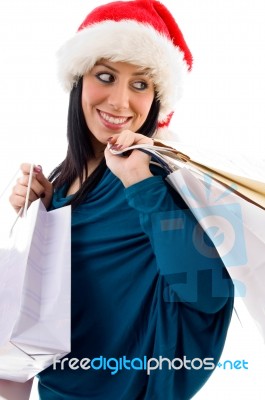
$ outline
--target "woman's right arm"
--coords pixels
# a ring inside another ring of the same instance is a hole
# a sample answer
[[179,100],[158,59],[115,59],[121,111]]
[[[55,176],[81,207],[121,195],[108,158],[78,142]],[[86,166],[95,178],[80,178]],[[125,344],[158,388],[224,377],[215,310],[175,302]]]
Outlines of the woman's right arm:
[[[31,186],[29,197],[29,205],[34,201],[40,198],[42,199],[42,201],[46,208],[48,208],[50,204],[53,192],[53,186],[43,174],[41,166],[35,166],[34,169]],[[29,177],[31,165],[32,164],[24,163],[21,166],[22,176],[18,178],[16,185],[14,186],[11,194],[9,200],[14,209],[18,212],[25,204],[26,197],[29,180]]]

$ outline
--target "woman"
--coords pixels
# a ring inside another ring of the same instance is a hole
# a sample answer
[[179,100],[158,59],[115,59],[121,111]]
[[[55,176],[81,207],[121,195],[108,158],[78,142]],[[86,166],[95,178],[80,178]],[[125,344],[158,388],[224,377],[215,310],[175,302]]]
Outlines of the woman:
[[[110,3],[97,8],[88,15],[76,34],[59,50],[59,75],[70,94],[68,121],[68,151],[65,159],[46,180],[40,166],[36,167],[30,195],[30,203],[41,197],[48,210],[72,204],[72,324],[71,353],[39,374],[39,393],[41,399],[50,400],[105,399],[114,400],[184,400],[192,398],[210,376],[221,355],[233,307],[233,285],[221,261],[216,253],[210,258],[202,254],[201,245],[210,246],[180,196],[169,187],[160,168],[151,164],[149,156],[139,151],[134,151],[121,158],[113,154],[111,149],[122,149],[137,143],[151,143],[158,130],[168,126],[176,100],[180,95],[183,75],[192,67],[192,57],[180,30],[169,11],[156,0],[136,0]],[[22,174],[9,199],[17,211],[24,205],[29,173],[29,164],[22,164]]]

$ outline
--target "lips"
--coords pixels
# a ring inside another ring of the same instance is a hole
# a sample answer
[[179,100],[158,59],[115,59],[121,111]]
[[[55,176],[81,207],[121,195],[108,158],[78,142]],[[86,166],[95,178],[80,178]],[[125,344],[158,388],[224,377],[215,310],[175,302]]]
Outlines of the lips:
[[113,115],[99,110],[98,112],[101,118],[105,124],[114,126],[119,127],[123,126],[133,117],[119,116],[115,116]]

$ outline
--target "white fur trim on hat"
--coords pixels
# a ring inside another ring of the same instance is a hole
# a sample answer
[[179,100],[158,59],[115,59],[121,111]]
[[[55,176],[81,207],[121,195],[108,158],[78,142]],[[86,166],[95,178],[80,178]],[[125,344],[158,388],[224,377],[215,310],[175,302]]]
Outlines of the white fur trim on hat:
[[59,78],[66,90],[70,91],[79,78],[92,69],[96,62],[100,59],[108,59],[114,62],[124,61],[141,67],[150,69],[150,73],[154,82],[156,91],[161,104],[159,118],[159,122],[165,121],[173,110],[176,102],[182,96],[182,88],[184,77],[189,69],[186,62],[185,63],[183,52],[177,47],[173,43],[170,39],[156,30],[150,25],[137,22],[133,20],[123,20],[118,22],[110,20],[94,24],[77,32],[74,37],[69,40],[62,46],[58,52],[58,68]]

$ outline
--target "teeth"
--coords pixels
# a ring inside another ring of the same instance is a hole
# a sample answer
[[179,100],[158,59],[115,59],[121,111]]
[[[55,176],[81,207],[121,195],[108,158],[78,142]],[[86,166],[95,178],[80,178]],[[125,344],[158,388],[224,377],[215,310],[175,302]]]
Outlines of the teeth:
[[117,118],[110,116],[109,115],[104,113],[105,112],[100,112],[101,117],[107,121],[113,124],[122,124],[127,121],[128,118],[127,117],[121,118],[122,117],[118,118]]

